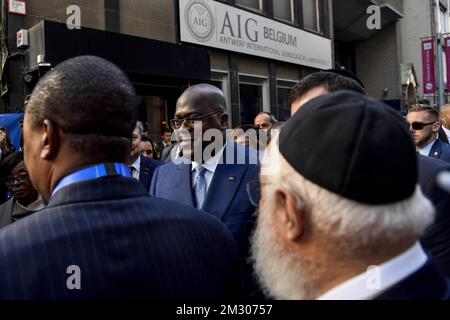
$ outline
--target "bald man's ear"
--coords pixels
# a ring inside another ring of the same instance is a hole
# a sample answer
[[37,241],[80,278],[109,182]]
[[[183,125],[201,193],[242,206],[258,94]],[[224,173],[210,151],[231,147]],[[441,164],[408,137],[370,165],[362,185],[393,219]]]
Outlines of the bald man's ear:
[[40,155],[41,158],[47,160],[51,160],[55,158],[60,148],[60,133],[57,128],[57,127],[51,120],[45,119],[43,122],[43,132],[41,137],[41,141],[42,147]]
[[221,127],[221,129],[226,130],[224,129],[228,129],[228,124],[229,118],[227,113],[224,113],[220,115],[219,119]]

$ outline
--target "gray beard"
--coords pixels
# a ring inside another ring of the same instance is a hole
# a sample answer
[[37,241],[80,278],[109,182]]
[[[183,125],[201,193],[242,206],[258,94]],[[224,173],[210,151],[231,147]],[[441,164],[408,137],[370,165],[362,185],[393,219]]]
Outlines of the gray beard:
[[307,260],[302,257],[294,256],[284,248],[275,233],[274,223],[272,218],[273,212],[260,208],[258,215],[258,223],[251,240],[251,256],[257,277],[265,294],[275,299],[286,300],[299,300],[312,299],[316,298],[313,293],[312,281],[309,281],[307,274],[308,266]]

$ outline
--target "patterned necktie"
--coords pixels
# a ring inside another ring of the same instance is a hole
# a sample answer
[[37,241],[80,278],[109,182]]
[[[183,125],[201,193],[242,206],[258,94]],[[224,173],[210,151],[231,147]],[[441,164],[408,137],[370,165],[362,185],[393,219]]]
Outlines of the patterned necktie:
[[195,169],[196,171],[196,177],[194,185],[195,198],[196,202],[196,208],[201,209],[202,209],[205,201],[207,188],[205,175],[207,171],[208,170],[201,166],[199,166]]

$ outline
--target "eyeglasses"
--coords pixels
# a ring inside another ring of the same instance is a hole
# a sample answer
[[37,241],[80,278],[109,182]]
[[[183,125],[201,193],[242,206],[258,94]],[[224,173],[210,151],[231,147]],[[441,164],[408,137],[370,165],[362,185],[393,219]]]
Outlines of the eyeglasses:
[[224,111],[218,110],[196,117],[194,117],[182,119],[174,119],[170,120],[170,124],[173,129],[180,129],[183,124],[183,122],[186,127],[193,127],[195,122],[211,116],[215,114],[223,112]]
[[258,207],[261,195],[261,186],[260,181],[256,180],[254,180],[247,183],[246,189],[249,199],[250,203],[255,207]]
[[29,176],[28,175],[27,173],[21,173],[17,176],[10,176],[4,179],[3,182],[7,185],[12,185],[16,183],[16,182],[20,184],[21,183],[23,183],[27,181]]
[[423,127],[425,127],[432,124],[436,123],[438,121],[432,121],[434,122],[425,123],[417,122],[413,122],[411,125],[411,127],[415,130],[421,130],[425,128]]

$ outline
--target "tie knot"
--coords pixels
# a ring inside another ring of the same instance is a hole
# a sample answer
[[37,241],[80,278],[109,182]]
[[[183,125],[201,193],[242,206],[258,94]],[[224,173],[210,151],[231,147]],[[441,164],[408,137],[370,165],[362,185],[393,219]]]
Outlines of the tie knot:
[[202,166],[198,166],[195,170],[196,170],[197,174],[199,177],[203,177],[207,171],[207,169]]

